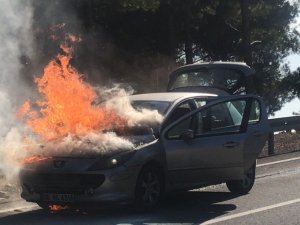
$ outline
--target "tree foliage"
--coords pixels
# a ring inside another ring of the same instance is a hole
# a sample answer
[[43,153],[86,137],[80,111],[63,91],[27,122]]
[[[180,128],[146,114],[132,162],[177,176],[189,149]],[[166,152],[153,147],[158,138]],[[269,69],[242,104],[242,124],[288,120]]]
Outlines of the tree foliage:
[[57,2],[52,7],[59,7],[63,4],[65,8],[71,9],[78,20],[80,30],[88,44],[79,49],[75,61],[83,71],[88,67],[93,67],[95,71],[100,71],[118,80],[143,84],[145,90],[161,90],[166,87],[167,75],[169,71],[177,65],[202,61],[245,61],[256,69],[257,74],[255,80],[256,91],[266,100],[270,114],[281,108],[282,104],[300,93],[300,86],[295,85],[299,75],[299,70],[293,73],[286,67],[282,67],[283,59],[292,52],[299,52],[299,34],[295,29],[291,29],[290,25],[298,14],[299,4],[284,0],[234,0],[230,1],[218,0],[156,0],[152,1],[140,0],[66,0]]

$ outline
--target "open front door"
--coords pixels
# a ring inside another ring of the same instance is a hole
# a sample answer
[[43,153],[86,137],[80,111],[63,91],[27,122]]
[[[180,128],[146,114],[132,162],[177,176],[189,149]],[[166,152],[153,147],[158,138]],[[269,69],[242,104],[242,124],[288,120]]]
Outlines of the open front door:
[[223,182],[227,180],[237,180],[242,178],[244,173],[243,162],[243,151],[246,138],[246,133],[248,122],[246,109],[250,103],[247,97],[242,98],[237,96],[233,96],[225,100],[221,100],[217,102],[211,103],[183,117],[179,121],[168,126],[162,133],[163,144],[165,149],[168,169],[171,181],[175,184],[185,183],[194,184]]

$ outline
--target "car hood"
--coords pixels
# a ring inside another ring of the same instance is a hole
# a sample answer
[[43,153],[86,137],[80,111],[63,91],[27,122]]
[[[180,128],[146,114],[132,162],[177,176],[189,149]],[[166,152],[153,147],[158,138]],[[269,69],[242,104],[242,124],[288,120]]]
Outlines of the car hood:
[[150,136],[139,137],[135,136],[131,136],[130,139],[135,144],[135,148],[129,149],[113,149],[103,152],[85,152],[78,150],[74,149],[70,154],[57,154],[45,156],[40,156],[40,159],[23,165],[22,171],[29,171],[41,173],[73,173],[71,174],[81,173],[87,171],[92,165],[100,160],[104,160],[109,159],[115,156],[128,153],[134,151],[139,151],[143,149],[148,147],[157,140],[154,136],[150,137]]
[[[31,153],[30,157],[36,157],[38,162],[42,158],[97,158],[102,157],[107,158],[123,153],[127,151],[134,151],[140,149],[144,145],[145,145],[157,139],[153,134],[149,134],[141,135],[116,136],[113,136],[117,137],[116,142],[119,141],[120,143],[115,146],[113,142],[110,147],[109,143],[104,148],[94,149],[92,145],[91,148],[86,148],[88,147],[83,148],[79,146],[75,147],[66,146],[56,147],[60,145],[53,143],[51,145],[44,147],[46,146],[41,145],[38,150]],[[108,140],[103,140],[106,141]]]

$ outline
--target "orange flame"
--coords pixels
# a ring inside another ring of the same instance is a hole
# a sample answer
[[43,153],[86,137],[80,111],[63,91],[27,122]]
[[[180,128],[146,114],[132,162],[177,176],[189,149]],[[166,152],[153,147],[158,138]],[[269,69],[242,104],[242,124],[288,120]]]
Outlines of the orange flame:
[[19,109],[16,113],[16,115],[19,119],[20,118],[30,110],[30,105],[29,101],[25,101],[24,103]]
[[65,206],[53,204],[51,205],[49,205],[49,210],[52,212],[57,212],[62,210],[66,210],[70,207],[66,206]]
[[[117,115],[115,112],[109,111],[100,106],[91,104],[97,96],[94,88],[83,80],[81,74],[69,64],[72,57],[72,49],[65,40],[61,46],[63,53],[57,55],[57,57],[48,63],[44,70],[43,75],[39,78],[35,78],[35,82],[41,95],[41,99],[35,102],[40,109],[38,111],[30,110],[29,103],[24,103],[23,107],[19,110],[21,115],[25,112],[28,117],[27,123],[29,127],[45,141],[61,138],[69,134],[78,135],[84,135],[90,132],[100,132],[105,129],[109,129],[115,126],[124,126],[125,120]],[[79,39],[72,35],[67,35],[68,42],[73,41],[77,42]]]
[[71,34],[67,34],[66,36],[68,40],[70,40],[72,42],[80,42],[81,40],[82,39],[76,36]]
[[46,160],[51,158],[52,157],[37,156],[30,156],[25,158],[20,162],[23,164],[29,164],[34,162]]

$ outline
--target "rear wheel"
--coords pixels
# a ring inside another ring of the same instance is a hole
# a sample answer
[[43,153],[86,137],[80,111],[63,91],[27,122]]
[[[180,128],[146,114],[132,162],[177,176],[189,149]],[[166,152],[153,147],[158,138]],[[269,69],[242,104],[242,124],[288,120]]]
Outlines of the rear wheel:
[[146,210],[150,210],[157,206],[161,198],[163,190],[163,179],[161,174],[159,170],[152,166],[148,166],[143,169],[142,170],[138,178],[136,186],[136,205],[139,209]]
[[243,195],[248,193],[252,188],[254,184],[255,180],[255,176],[256,162],[246,173],[245,171],[244,177],[242,180],[236,181],[228,181],[226,184],[228,188],[232,193],[237,194]]

